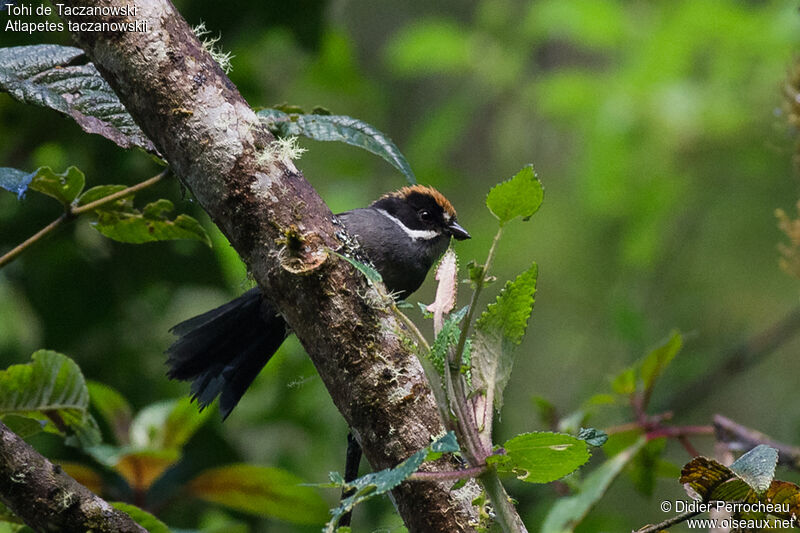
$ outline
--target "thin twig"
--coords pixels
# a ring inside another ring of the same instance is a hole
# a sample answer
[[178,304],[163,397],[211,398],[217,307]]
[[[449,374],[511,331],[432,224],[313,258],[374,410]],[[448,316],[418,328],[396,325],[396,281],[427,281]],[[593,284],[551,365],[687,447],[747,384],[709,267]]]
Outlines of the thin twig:
[[765,444],[778,450],[779,454],[778,463],[800,471],[800,448],[775,440],[763,433],[748,427],[739,424],[721,415],[713,415],[713,426],[717,440],[727,446],[732,451],[746,451],[760,444]]
[[658,524],[654,525],[649,525],[632,533],[658,533],[676,524],[680,523],[701,513],[703,511],[690,511],[677,515]]
[[144,181],[113,194],[104,197],[82,206],[68,206],[63,214],[49,224],[2,256],[0,256],[0,269],[15,259],[28,248],[48,235],[64,223],[72,220],[85,213],[96,209],[126,196],[133,194],[158,182],[166,176],[170,170],[168,166],[160,173]]

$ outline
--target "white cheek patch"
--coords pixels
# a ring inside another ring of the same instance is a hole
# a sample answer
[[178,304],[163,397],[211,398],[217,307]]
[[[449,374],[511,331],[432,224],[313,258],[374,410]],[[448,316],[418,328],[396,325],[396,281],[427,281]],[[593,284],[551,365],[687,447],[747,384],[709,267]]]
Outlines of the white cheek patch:
[[378,209],[378,211],[399,226],[407,236],[413,240],[430,240],[439,236],[439,233],[433,230],[415,230],[407,227],[398,219],[383,209]]

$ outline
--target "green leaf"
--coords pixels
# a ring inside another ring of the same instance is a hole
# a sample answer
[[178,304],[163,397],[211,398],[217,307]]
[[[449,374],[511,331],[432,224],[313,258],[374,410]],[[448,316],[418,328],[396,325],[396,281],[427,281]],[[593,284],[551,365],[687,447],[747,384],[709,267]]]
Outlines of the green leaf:
[[42,167],[37,170],[33,179],[30,183],[29,188],[50,196],[54,198],[66,206],[72,203],[78,195],[82,191],[85,184],[85,178],[83,173],[74,166],[70,166],[66,171],[60,174],[56,174],[48,167]]
[[196,219],[184,214],[180,214],[171,221],[166,213],[173,211],[173,204],[169,200],[161,199],[147,205],[140,211],[126,205],[120,209],[105,209],[95,211],[96,219],[92,224],[94,228],[102,234],[117,241],[136,244],[148,242],[183,239],[196,240],[202,242],[210,247],[212,242],[206,231]]
[[561,478],[571,473],[588,461],[590,456],[587,446],[584,441],[570,435],[548,432],[532,432],[518,435],[506,442],[503,446],[505,454],[501,455],[494,455],[487,458],[487,463],[495,463],[499,472],[506,472],[513,473],[521,480],[532,483],[547,483]]
[[110,502],[111,506],[127,514],[138,524],[150,533],[170,533],[170,529],[162,522],[153,515],[131,504],[123,502]]
[[380,283],[383,281],[379,272],[369,265],[347,256],[334,251],[334,254],[345,260],[353,266],[367,278],[372,283]]
[[130,430],[130,443],[136,449],[149,449],[160,450],[181,448],[211,416],[211,410],[198,411],[187,396],[178,400],[173,400],[155,403],[140,411],[131,423]]
[[8,93],[14,98],[26,103],[51,108],[74,119],[84,131],[104,136],[123,148],[140,147],[152,153],[157,153],[155,147],[136,124],[107,82],[101,76],[93,64],[70,64],[85,54],[80,48],[55,45],[32,45],[0,48],[0,90]]
[[476,332],[473,340],[472,353],[472,377],[475,390],[486,395],[488,405],[493,405],[498,411],[502,406],[503,391],[510,377],[513,361],[513,348],[520,343],[526,331],[528,320],[533,309],[538,269],[535,262],[529,269],[517,276],[515,280],[507,283],[495,302],[489,305],[487,309],[476,322]]
[[416,179],[412,170],[405,157],[389,137],[372,126],[349,116],[320,114],[316,115],[309,115],[294,113],[289,114],[277,109],[264,109],[256,113],[267,122],[267,127],[277,135],[281,137],[294,136],[302,136],[319,141],[340,141],[364,149],[384,159],[402,173],[410,184],[416,184]]
[[608,435],[604,432],[595,428],[581,428],[579,433],[578,438],[584,441],[591,446],[598,447],[602,446],[608,441]]
[[470,37],[455,20],[427,18],[417,21],[398,32],[392,37],[387,46],[387,61],[399,74],[407,76],[418,76],[430,73],[454,73],[464,71],[474,66],[470,44]]
[[633,444],[604,463],[586,476],[580,484],[579,492],[572,496],[560,499],[551,507],[545,519],[540,533],[560,533],[571,532],[579,524],[592,508],[604,495],[612,483],[626,465],[638,452],[646,442],[645,438],[641,437]]
[[21,197],[27,189],[36,172],[28,173],[14,168],[4,167],[0,167],[0,187],[14,193],[19,197]]
[[327,518],[327,505],[314,488],[302,485],[303,481],[296,476],[282,469],[244,464],[234,464],[206,470],[196,477],[187,485],[188,493],[199,499],[258,516],[271,517],[297,524],[322,524]]
[[[124,190],[129,187],[122,185],[101,185],[90,188],[78,197],[77,204],[79,206],[83,206],[110,195]],[[108,209],[119,208],[119,202],[124,202],[127,200],[129,203],[132,195],[125,198],[101,207],[101,209]]]
[[46,350],[39,350],[32,355],[32,361],[27,364],[12,365],[0,373],[0,414],[16,414],[37,415],[45,417],[59,430],[72,432],[84,447],[100,441],[99,431],[88,412],[89,396],[84,378],[79,368],[71,359],[57,352]]
[[91,404],[112,432],[118,444],[124,445],[129,443],[129,431],[132,420],[132,410],[126,399],[118,392],[109,386],[93,381],[87,383]]
[[611,387],[614,392],[621,395],[629,395],[634,393],[636,389],[636,368],[632,366],[625,369],[612,379]]
[[666,438],[658,438],[650,441],[646,444],[631,463],[630,474],[634,487],[641,493],[646,496],[651,497],[654,491],[657,472],[657,465],[666,446]]
[[454,434],[452,430],[430,445],[414,454],[394,468],[371,473],[361,477],[347,484],[338,473],[331,473],[330,477],[336,486],[356,490],[353,494],[341,500],[339,506],[331,511],[332,517],[323,530],[326,533],[334,533],[339,520],[345,514],[350,511],[359,503],[392,490],[416,471],[430,453],[452,453],[460,450]]
[[428,356],[429,358],[441,376],[444,372],[444,365],[448,358],[449,349],[457,343],[461,332],[459,325],[468,310],[468,305],[460,310],[449,315],[445,320],[439,333],[437,334]]
[[538,211],[543,199],[543,189],[531,165],[525,167],[511,179],[497,185],[490,190],[486,200],[486,205],[498,219],[501,226],[518,217],[527,220]]
[[8,427],[13,432],[23,439],[27,439],[27,438],[43,431],[46,422],[29,417],[11,414],[0,416],[0,421]]
[[682,336],[677,332],[673,332],[668,340],[663,344],[650,352],[642,362],[641,371],[642,380],[645,392],[651,390],[659,376],[664,371],[680,350],[682,346]]
[[774,478],[776,468],[778,459],[778,450],[769,446],[761,444],[752,449],[737,459],[730,467],[733,472],[759,494],[764,493],[770,486]]

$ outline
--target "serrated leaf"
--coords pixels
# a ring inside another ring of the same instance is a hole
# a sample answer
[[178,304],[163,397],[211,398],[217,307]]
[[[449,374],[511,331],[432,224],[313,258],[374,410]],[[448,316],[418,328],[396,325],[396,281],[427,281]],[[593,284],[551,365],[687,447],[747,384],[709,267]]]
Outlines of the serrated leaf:
[[349,263],[365,276],[371,283],[379,283],[383,281],[379,272],[369,265],[337,252],[334,252],[335,254]]
[[4,167],[0,167],[0,188],[2,188],[16,194],[19,198],[24,194],[28,187],[36,172],[29,173],[14,168]]
[[282,137],[293,136],[302,136],[319,141],[338,141],[362,148],[384,159],[402,173],[410,184],[416,184],[416,179],[412,170],[405,157],[389,137],[372,126],[366,123],[348,116],[336,115],[287,113],[277,109],[264,109],[256,113],[267,122],[267,127],[277,135]]
[[170,220],[166,213],[173,211],[173,204],[169,200],[161,199],[147,205],[140,211],[128,206],[118,209],[104,209],[95,211],[96,220],[92,222],[92,226],[103,235],[117,241],[136,244],[159,241],[184,239],[200,241],[210,247],[211,241],[209,236],[201,224],[191,216],[181,214]]
[[149,490],[153,483],[169,468],[178,462],[181,458],[181,452],[177,449],[151,449],[147,450],[139,450],[122,453],[112,468],[122,476],[134,492],[143,493]]
[[110,502],[111,506],[127,514],[138,524],[150,533],[170,533],[170,529],[161,521],[153,515],[131,504],[123,502]]
[[729,468],[741,479],[751,487],[759,494],[764,493],[770,486],[774,478],[776,468],[778,459],[778,450],[769,446],[761,444],[752,449],[738,458]]
[[547,483],[561,478],[571,473],[588,461],[590,456],[587,446],[584,441],[570,435],[548,432],[532,432],[518,435],[506,442],[502,447],[506,452],[502,455],[493,455],[487,458],[487,463],[495,463],[499,472],[507,472],[515,474],[520,480],[532,483]]
[[507,283],[495,302],[489,305],[486,310],[476,322],[476,331],[472,345],[472,377],[475,390],[485,395],[489,406],[493,405],[498,411],[502,406],[503,391],[510,377],[513,361],[513,348],[521,342],[527,327],[528,320],[533,309],[538,269],[535,262],[529,269],[517,276],[515,280]]
[[437,335],[441,331],[444,324],[444,317],[455,307],[457,296],[457,284],[458,262],[456,254],[452,248],[448,248],[441,260],[436,270],[435,279],[440,283],[438,283],[434,302],[427,306],[425,309],[433,314],[434,326],[434,331]]
[[651,390],[659,376],[664,371],[680,350],[682,346],[682,336],[677,332],[673,332],[668,340],[663,344],[650,352],[644,359],[641,366],[641,374],[644,390],[647,391]]
[[525,167],[512,178],[493,187],[488,194],[486,201],[486,205],[499,221],[501,227],[515,218],[522,217],[525,221],[538,211],[543,199],[543,189],[531,165]]
[[361,477],[349,483],[345,483],[340,475],[331,475],[331,480],[341,480],[343,487],[356,490],[353,494],[341,500],[339,506],[331,511],[332,517],[323,530],[326,533],[335,533],[337,525],[342,516],[353,509],[358,504],[370,498],[384,494],[393,489],[417,471],[427,456],[432,452],[439,454],[458,452],[459,448],[454,434],[452,430],[430,445],[414,454],[394,468],[371,473]]
[[196,477],[186,486],[189,494],[204,501],[219,504],[235,510],[259,516],[271,517],[297,524],[322,524],[328,518],[327,505],[314,488],[302,485],[303,480],[283,469],[243,464],[234,464],[206,470]]
[[153,144],[135,123],[112,89],[99,73],[92,63],[71,65],[85,53],[79,48],[55,45],[32,45],[0,48],[0,89],[20,101],[53,109],[73,118],[84,131],[104,136],[123,148],[140,147],[151,153],[157,153]]
[[563,533],[573,531],[593,507],[604,495],[612,483],[623,469],[646,443],[646,439],[642,436],[633,444],[613,457],[607,460],[600,466],[586,476],[580,484],[578,493],[572,496],[559,499],[550,509],[541,528],[541,533]]
[[429,358],[441,376],[444,372],[444,366],[448,358],[450,348],[457,344],[461,331],[459,325],[468,310],[468,305],[460,310],[449,315],[445,320],[440,331],[437,334],[428,356]]
[[85,184],[85,176],[80,170],[71,165],[64,173],[57,174],[48,167],[42,167],[38,169],[29,185],[30,189],[43,193],[54,198],[66,206],[72,203],[82,190]]
[[123,445],[128,444],[129,440],[129,432],[132,419],[132,410],[126,399],[118,392],[109,386],[93,381],[87,383],[91,404],[112,432],[118,444]]
[[60,430],[69,430],[79,439],[81,445],[86,446],[99,442],[100,436],[95,424],[88,412],[89,397],[84,378],[79,368],[71,359],[57,352],[46,350],[39,350],[32,355],[32,362],[25,364],[12,365],[0,373],[0,414],[12,414],[39,415],[47,418]]

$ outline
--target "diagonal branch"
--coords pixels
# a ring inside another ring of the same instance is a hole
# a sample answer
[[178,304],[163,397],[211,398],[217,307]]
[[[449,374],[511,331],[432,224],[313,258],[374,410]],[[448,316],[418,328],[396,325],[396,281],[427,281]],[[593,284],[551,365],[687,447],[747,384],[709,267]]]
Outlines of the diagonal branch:
[[121,511],[117,510],[62,471],[58,465],[53,464],[0,422],[0,501],[36,531],[58,531],[66,533],[81,533],[88,531],[122,533],[146,533],[146,530]]
[[[374,469],[392,467],[426,445],[444,429],[420,364],[396,333],[408,330],[378,297],[356,270],[327,249],[344,250],[342,227],[290,159],[276,149],[273,138],[168,0],[139,0],[136,19],[148,21],[150,31],[143,33],[72,31],[75,38],[119,96],[134,119],[168,161],[175,174],[184,182],[242,257],[264,294],[275,303],[308,352],[333,400],[356,436]],[[403,482],[392,495],[410,532],[445,532],[472,531],[477,518],[469,494],[450,493],[451,482]],[[63,6],[124,6],[130,0],[64,0]],[[85,22],[119,22],[122,17],[65,16],[79,31]],[[474,491],[474,483],[460,490]],[[446,462],[438,467],[453,470]]]

